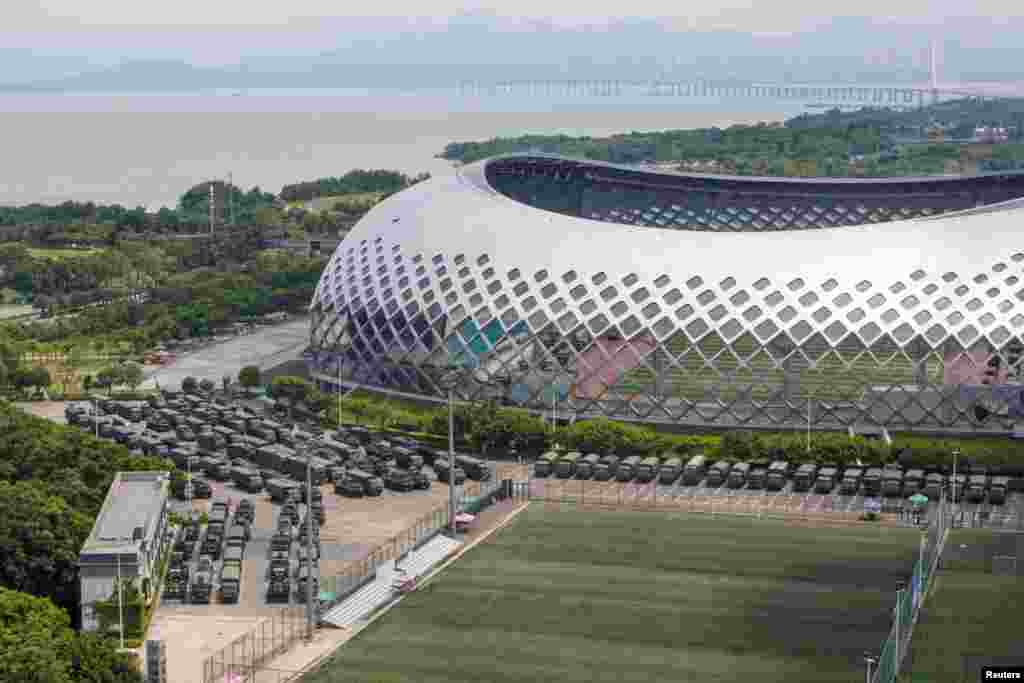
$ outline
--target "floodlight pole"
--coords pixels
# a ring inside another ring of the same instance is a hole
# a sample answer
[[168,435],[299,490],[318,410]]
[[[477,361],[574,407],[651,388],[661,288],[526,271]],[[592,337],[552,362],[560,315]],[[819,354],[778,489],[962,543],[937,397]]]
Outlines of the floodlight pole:
[[120,639],[120,649],[125,649],[124,628],[123,592],[121,569],[120,552],[118,551],[116,556],[117,558],[117,574],[118,596],[118,603],[120,627],[119,629]]
[[864,659],[866,663],[866,683],[872,683],[872,666],[877,660],[868,652],[864,652]]
[[307,446],[306,466],[306,521],[307,543],[306,605],[307,629],[306,636],[307,644],[312,642],[314,626],[313,621],[313,582],[312,578],[313,562],[313,549],[312,508],[312,494],[311,475],[312,449]]
[[807,410],[807,452],[810,453],[811,449],[811,399],[809,395],[808,399]]
[[455,519],[456,513],[456,503],[454,474],[455,468],[454,433],[454,387],[449,383],[448,392],[448,399],[449,417],[448,421],[449,435],[449,466],[448,473],[450,517],[450,527],[453,540],[457,537],[456,523]]
[[94,425],[95,434],[96,438],[99,438],[99,424],[98,420],[99,416],[98,411],[98,405],[94,396],[92,400],[93,409]]
[[957,504],[957,465],[958,457],[960,452],[959,449],[954,449],[952,453],[953,457],[953,465],[952,480],[951,484],[952,488],[952,493],[954,512]]

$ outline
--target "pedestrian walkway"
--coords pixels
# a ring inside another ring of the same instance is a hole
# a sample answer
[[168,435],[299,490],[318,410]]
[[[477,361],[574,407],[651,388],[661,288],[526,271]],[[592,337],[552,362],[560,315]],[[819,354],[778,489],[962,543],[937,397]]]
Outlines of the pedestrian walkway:
[[397,571],[394,560],[386,562],[379,567],[373,580],[324,614],[321,618],[322,623],[339,628],[349,628],[392,600],[398,593],[395,587],[398,578],[409,579],[419,578],[459,548],[463,544],[442,535],[437,535],[417,550],[409,553],[400,563],[401,573]]

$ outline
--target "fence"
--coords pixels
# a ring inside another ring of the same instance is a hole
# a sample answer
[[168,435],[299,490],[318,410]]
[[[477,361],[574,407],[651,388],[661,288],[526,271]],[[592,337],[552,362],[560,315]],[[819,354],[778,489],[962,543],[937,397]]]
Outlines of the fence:
[[883,646],[872,681],[876,683],[895,683],[910,645],[912,635],[921,607],[939,563],[947,532],[951,525],[953,515],[948,505],[939,505],[933,512],[922,534],[920,550],[909,585],[898,587],[894,614],[894,623]]
[[[403,531],[373,548],[364,558],[351,564],[341,573],[334,576],[321,578],[321,592],[327,594],[321,605],[321,612],[332,608],[373,578],[381,565],[392,560],[399,560],[418,546],[449,525],[450,504],[446,501],[421,517]],[[457,488],[456,514],[478,499],[485,498],[497,492],[502,484],[493,476],[486,482],[467,481],[460,493]]]
[[287,651],[294,642],[304,636],[306,627],[304,606],[281,608],[276,615],[263,621],[255,628],[239,637],[205,660],[203,666],[203,683],[257,683],[257,670],[263,670],[266,663]]

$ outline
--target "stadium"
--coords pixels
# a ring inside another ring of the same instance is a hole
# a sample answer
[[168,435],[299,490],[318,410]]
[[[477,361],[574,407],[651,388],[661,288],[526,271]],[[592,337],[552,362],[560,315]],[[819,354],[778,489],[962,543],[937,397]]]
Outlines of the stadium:
[[359,386],[426,400],[489,400],[575,419],[598,417],[689,427],[865,429],[878,427],[936,433],[1011,433],[1024,410],[1020,372],[1024,318],[1024,245],[1020,244],[1024,174],[1006,173],[958,177],[859,179],[758,178],[669,173],[537,154],[515,154],[484,160],[412,187],[376,205],[338,245],[312,299],[311,360],[313,375],[324,388]]

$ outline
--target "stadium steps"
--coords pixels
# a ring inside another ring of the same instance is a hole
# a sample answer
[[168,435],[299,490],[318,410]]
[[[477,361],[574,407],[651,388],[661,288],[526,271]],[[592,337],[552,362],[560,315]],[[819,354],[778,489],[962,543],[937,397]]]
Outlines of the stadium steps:
[[[321,622],[340,628],[350,627],[393,599],[396,595],[395,584],[400,578],[400,574],[395,570],[395,561],[388,561],[379,567],[374,580],[325,613],[321,618]],[[405,576],[419,578],[464,544],[439,534],[417,550],[406,555],[400,565],[405,572]]]

